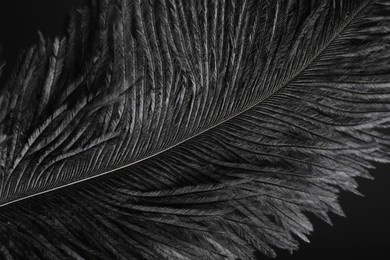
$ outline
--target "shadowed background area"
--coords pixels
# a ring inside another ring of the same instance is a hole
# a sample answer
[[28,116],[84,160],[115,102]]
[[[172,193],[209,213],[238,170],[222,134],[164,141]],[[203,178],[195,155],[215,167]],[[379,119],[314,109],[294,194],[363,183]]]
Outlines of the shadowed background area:
[[[341,194],[341,204],[348,218],[333,216],[334,227],[332,227],[312,217],[315,231],[310,238],[311,244],[301,243],[300,250],[291,255],[284,251],[278,251],[279,259],[319,259],[360,257],[360,259],[388,259],[390,255],[388,248],[390,232],[390,176],[388,172],[390,166],[378,165],[378,170],[372,171],[375,181],[358,179],[360,186],[359,191],[366,196],[362,198],[348,193]],[[86,1],[74,0],[1,0],[0,5],[0,59],[7,61],[5,74],[0,81],[0,88],[4,87],[4,82],[18,58],[18,53],[38,40],[37,30],[42,31],[44,35],[53,36],[64,34],[67,14],[75,7]],[[262,256],[258,259],[268,259]]]

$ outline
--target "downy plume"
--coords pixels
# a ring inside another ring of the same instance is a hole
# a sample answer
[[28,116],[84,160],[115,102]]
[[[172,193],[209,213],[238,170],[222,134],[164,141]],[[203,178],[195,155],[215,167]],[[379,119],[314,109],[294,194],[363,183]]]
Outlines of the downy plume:
[[389,162],[389,137],[382,131],[390,126],[390,3],[386,0],[278,0],[272,1],[242,0],[95,0],[72,14],[67,35],[52,39],[41,35],[39,42],[25,52],[0,94],[0,258],[8,259],[255,259],[255,250],[274,257],[276,248],[296,250],[300,239],[306,241],[313,228],[306,215],[310,213],[330,223],[329,212],[344,215],[337,201],[341,189],[357,193],[355,177],[368,177],[373,162]]

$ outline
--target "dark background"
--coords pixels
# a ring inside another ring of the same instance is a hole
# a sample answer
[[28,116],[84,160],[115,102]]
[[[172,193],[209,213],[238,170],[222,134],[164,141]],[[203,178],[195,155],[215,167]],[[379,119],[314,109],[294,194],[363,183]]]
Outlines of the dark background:
[[[311,244],[301,242],[300,249],[292,255],[284,251],[278,251],[278,259],[317,259],[348,258],[357,257],[361,259],[390,259],[390,176],[388,172],[390,166],[378,165],[377,170],[372,170],[375,181],[358,179],[360,186],[359,190],[366,197],[359,197],[355,195],[345,193],[341,193],[341,204],[348,218],[332,216],[334,227],[330,226],[312,217],[315,231],[310,237]],[[5,75],[0,81],[0,90],[4,85],[5,79],[15,64],[19,52],[37,41],[37,30],[43,31],[44,35],[54,37],[65,33],[66,18],[71,9],[85,2],[81,0],[0,0],[0,60],[7,60]]]

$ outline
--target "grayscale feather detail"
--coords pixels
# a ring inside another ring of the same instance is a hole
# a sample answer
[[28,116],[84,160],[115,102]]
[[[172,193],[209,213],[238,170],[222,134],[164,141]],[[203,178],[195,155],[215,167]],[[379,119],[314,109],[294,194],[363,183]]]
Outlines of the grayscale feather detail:
[[190,0],[95,0],[72,14],[67,35],[52,39],[41,36],[39,42],[24,53],[0,96],[0,256],[5,259],[254,259],[256,249],[269,256],[275,256],[275,248],[297,250],[299,240],[307,241],[313,228],[306,214],[310,213],[331,224],[329,213],[344,215],[337,201],[341,189],[359,194],[355,177],[370,178],[369,170],[373,168],[372,162],[388,163],[390,138],[383,133],[390,124],[390,2],[385,0],[288,0],[268,1],[246,0]]

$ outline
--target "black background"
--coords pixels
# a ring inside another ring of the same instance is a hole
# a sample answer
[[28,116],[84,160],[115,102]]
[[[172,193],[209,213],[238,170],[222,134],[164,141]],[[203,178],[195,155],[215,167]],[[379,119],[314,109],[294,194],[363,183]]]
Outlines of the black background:
[[[357,257],[361,259],[390,259],[390,183],[389,166],[379,165],[377,169],[372,171],[372,175],[375,177],[375,181],[358,179],[360,186],[359,190],[365,197],[345,193],[341,193],[341,204],[348,218],[332,216],[334,227],[330,226],[312,217],[315,232],[309,237],[311,244],[301,242],[300,249],[292,255],[285,251],[278,251],[278,259],[330,259],[335,258],[339,259]],[[66,18],[72,7],[79,6],[86,1],[76,0],[0,0],[0,59],[8,61],[5,74],[0,81],[0,90],[4,85],[5,79],[15,64],[21,49],[27,48],[37,41],[37,30],[42,31],[46,36],[55,37],[65,33]]]

